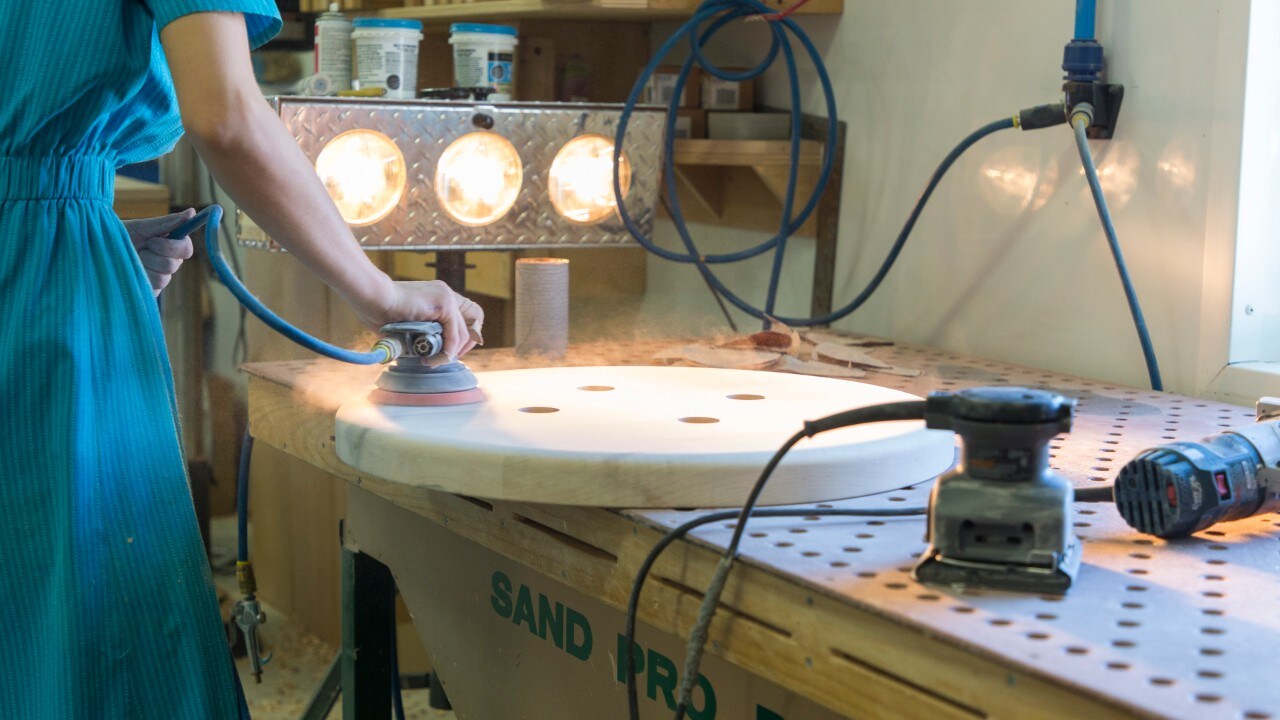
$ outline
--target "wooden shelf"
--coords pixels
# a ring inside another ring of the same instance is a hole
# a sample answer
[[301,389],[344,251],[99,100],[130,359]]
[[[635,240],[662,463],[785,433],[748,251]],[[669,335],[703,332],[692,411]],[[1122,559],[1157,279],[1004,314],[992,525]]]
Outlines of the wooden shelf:
[[[694,140],[676,140],[675,147],[675,169],[683,212],[689,221],[727,225],[748,229],[776,232],[787,184],[790,162],[790,141],[730,140]],[[797,211],[816,185],[822,161],[822,142],[802,139],[796,196]],[[816,234],[815,221],[812,217],[796,234],[812,237]]]
[[[387,8],[378,11],[379,16],[401,19],[414,19],[426,22],[530,18],[620,21],[652,21],[688,18],[698,5],[680,0],[650,0],[649,7],[606,7],[590,2],[576,2],[561,0],[479,0],[474,2],[467,2]],[[796,14],[840,14],[843,10],[843,0],[810,0]],[[791,4],[791,0],[762,0],[767,5],[783,9]]]

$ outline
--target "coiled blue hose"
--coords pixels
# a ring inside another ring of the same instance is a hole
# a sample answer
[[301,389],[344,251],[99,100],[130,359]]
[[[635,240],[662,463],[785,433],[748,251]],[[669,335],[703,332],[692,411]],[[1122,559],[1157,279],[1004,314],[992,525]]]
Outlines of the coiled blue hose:
[[[702,48],[716,32],[732,21],[754,15],[771,14],[773,10],[757,0],[705,0],[698,8],[693,17],[666,41],[640,75],[625,104],[616,132],[614,152],[614,183],[620,217],[637,242],[654,254],[672,261],[695,264],[713,286],[736,306],[759,319],[772,312],[776,299],[787,240],[815,210],[829,180],[833,166],[838,127],[837,109],[830,80],[818,51],[801,28],[788,18],[769,23],[771,42],[764,59],[754,67],[736,73],[715,66],[704,56]],[[674,149],[674,129],[677,107],[695,60],[712,76],[729,81],[749,80],[762,75],[775,60],[779,52],[783,53],[790,82],[791,162],[778,233],[759,245],[733,253],[704,255],[698,251],[690,236],[675,192]],[[664,149],[666,186],[672,219],[688,252],[680,253],[661,248],[644,236],[622,201],[621,181],[618,170],[627,126],[644,87],[663,59],[685,37],[692,50],[678,75],[668,113]],[[800,145],[801,97],[794,53],[789,34],[801,43],[814,65],[823,89],[829,120],[822,161],[817,184],[799,213],[794,212]],[[755,308],[728,290],[706,266],[710,264],[741,261],[769,251],[775,252],[764,310]]]
[[223,213],[221,206],[214,204],[201,210],[192,218],[168,234],[174,238],[187,236],[205,226],[205,246],[210,262],[217,277],[242,305],[272,329],[301,346],[313,352],[339,361],[362,365],[382,364],[392,360],[389,351],[380,347],[368,352],[353,351],[330,344],[308,334],[287,322],[269,309],[249,291],[230,269],[220,249],[218,229]]

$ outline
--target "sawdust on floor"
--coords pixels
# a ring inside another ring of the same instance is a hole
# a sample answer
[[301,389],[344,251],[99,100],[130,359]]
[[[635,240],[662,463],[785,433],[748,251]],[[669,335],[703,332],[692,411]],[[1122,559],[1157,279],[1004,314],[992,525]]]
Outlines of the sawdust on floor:
[[[260,632],[262,642],[273,655],[269,663],[264,667],[261,684],[254,683],[247,658],[237,658],[236,663],[245,691],[253,720],[298,720],[324,677],[337,652],[336,648],[311,634],[274,608],[264,606],[267,619]],[[429,708],[427,689],[405,689],[403,695],[407,720],[454,720],[454,713]],[[224,567],[215,570],[214,577],[224,621],[229,617],[231,607],[239,596],[234,573],[234,563],[226,563]],[[215,518],[211,524],[211,540],[216,553],[230,557],[230,549],[220,554],[220,549],[235,548],[235,517]],[[343,720],[340,700],[326,720]]]

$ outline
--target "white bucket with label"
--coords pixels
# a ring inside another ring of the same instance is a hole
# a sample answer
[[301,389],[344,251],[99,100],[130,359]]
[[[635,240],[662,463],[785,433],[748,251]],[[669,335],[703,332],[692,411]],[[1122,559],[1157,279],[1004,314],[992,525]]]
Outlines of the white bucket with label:
[[518,43],[516,27],[473,23],[455,23],[450,26],[450,43],[453,49],[455,87],[491,87],[494,91],[488,99],[495,102],[510,101],[513,97],[515,58],[515,49]]
[[376,18],[358,18],[353,21],[352,39],[354,46],[354,77],[359,83],[360,88],[380,87],[386,89],[386,97],[394,99],[412,99],[416,97],[419,44],[423,38],[420,21]]

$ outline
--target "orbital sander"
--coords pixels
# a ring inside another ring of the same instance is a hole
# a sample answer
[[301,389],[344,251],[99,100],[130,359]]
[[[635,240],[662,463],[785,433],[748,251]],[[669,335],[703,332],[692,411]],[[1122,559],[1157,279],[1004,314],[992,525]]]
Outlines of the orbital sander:
[[1049,391],[1013,387],[991,387],[932,393],[927,399],[925,418],[927,428],[953,430],[963,441],[959,465],[937,479],[930,499],[927,541],[931,543],[912,573],[916,579],[926,583],[1054,594],[1066,593],[1081,563],[1081,545],[1071,529],[1072,484],[1049,468],[1049,441],[1056,435],[1070,430],[1074,402]]
[[421,322],[399,322],[385,325],[379,330],[383,335],[374,348],[384,350],[392,361],[376,380],[376,388],[369,394],[369,400],[375,404],[407,406],[446,406],[476,403],[486,399],[486,395],[478,386],[477,378],[466,365],[459,361],[437,362],[443,349],[442,327],[438,322],[425,321]]

